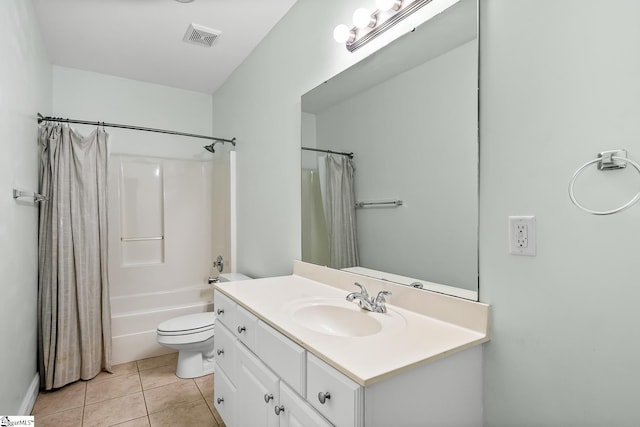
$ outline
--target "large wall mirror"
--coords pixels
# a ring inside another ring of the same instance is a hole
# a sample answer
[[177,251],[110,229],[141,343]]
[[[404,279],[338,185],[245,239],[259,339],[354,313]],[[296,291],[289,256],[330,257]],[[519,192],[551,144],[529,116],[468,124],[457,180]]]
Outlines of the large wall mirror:
[[[476,0],[461,0],[397,40],[302,96],[302,260],[474,300],[478,299],[478,8]],[[336,153],[353,153],[353,159]],[[336,244],[333,238],[344,239]]]

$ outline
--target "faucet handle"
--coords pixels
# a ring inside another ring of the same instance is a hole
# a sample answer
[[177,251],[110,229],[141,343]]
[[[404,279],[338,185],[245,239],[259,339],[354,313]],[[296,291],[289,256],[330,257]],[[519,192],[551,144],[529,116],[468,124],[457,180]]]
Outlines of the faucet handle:
[[385,305],[386,299],[384,297],[393,294],[389,291],[384,290],[379,292],[373,302],[373,306],[374,310],[373,311],[380,313],[386,313],[387,309]]
[[357,282],[355,282],[354,285],[359,287],[360,288],[360,292],[364,297],[368,297],[368,293],[365,287]]
[[385,296],[393,295],[392,294],[392,292],[385,290],[379,291],[376,297],[375,300],[376,303],[382,303],[386,302]]

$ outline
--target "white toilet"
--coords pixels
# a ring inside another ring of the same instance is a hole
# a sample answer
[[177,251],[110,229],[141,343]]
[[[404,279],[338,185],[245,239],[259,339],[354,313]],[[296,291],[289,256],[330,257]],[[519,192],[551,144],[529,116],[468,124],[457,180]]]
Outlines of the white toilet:
[[[179,350],[176,375],[181,378],[193,378],[203,376],[214,372],[215,365],[214,354],[214,325],[216,316],[214,312],[204,312],[177,317],[160,323],[157,328],[157,342],[165,346]],[[247,276],[237,273],[219,274],[219,282],[226,282],[244,280],[250,280]]]

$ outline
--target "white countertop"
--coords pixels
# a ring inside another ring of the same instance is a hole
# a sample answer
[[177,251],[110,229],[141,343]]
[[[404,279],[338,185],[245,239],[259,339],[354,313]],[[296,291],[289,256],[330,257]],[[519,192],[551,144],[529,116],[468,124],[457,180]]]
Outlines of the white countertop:
[[[332,336],[303,327],[292,318],[290,307],[292,302],[306,298],[344,299],[349,291],[297,275],[216,284],[216,288],[253,314],[361,385],[366,386],[418,365],[438,359],[489,340],[486,328],[488,321],[488,305],[468,301],[452,304],[464,308],[464,304],[480,305],[481,312],[486,313],[487,318],[475,316],[481,324],[474,328],[464,327],[448,321],[406,309],[391,303],[387,303],[389,313],[363,313],[372,316],[392,316],[406,320],[405,326],[392,328],[373,335],[354,337]],[[406,291],[384,283],[385,289],[393,288],[393,293]],[[407,292],[416,292],[412,288]],[[416,291],[424,294],[428,291]],[[466,313],[460,313],[463,319]],[[370,294],[375,294],[369,289]]]

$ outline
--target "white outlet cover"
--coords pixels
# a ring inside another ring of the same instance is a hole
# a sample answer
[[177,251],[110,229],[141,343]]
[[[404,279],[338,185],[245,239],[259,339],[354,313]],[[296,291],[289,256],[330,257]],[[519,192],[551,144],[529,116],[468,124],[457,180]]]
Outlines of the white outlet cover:
[[[509,216],[509,252],[511,255],[526,256],[536,256],[537,239],[536,226],[536,221],[535,216]],[[526,227],[526,244],[519,240],[518,229],[520,225]]]

